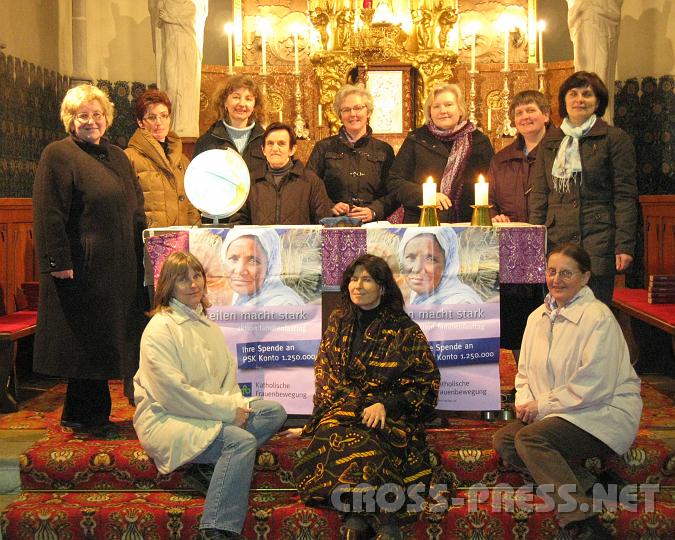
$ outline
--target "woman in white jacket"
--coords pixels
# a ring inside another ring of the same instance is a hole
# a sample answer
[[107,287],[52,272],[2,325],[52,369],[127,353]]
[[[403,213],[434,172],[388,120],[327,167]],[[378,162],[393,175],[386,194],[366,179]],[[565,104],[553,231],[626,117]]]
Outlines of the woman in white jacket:
[[205,308],[209,305],[206,298],[205,272],[200,262],[190,253],[177,252],[170,255],[164,263],[158,282],[152,318],[145,330],[141,341],[140,366],[134,379],[136,410],[133,421],[141,444],[154,461],[159,471],[166,474],[187,463],[202,463],[215,464],[207,493],[200,528],[203,539],[240,538],[248,506],[248,491],[252,475],[256,450],[282,426],[287,416],[283,407],[276,402],[244,398],[236,380],[236,363],[229,351],[221,330],[205,316]]
[[[641,414],[640,382],[630,362],[627,346],[620,327],[608,307],[596,298],[587,284],[591,274],[589,254],[576,244],[563,244],[550,252],[547,259],[546,280],[549,291],[544,304],[529,316],[524,335],[516,380],[516,413],[519,421],[508,424],[494,435],[493,445],[506,465],[527,470],[540,488],[548,489],[557,506],[558,523],[574,538],[604,539],[612,536],[602,526],[586,493],[591,486],[584,482],[589,473],[573,466],[578,460],[627,452],[636,436]],[[570,502],[575,503],[565,511],[561,505]]]

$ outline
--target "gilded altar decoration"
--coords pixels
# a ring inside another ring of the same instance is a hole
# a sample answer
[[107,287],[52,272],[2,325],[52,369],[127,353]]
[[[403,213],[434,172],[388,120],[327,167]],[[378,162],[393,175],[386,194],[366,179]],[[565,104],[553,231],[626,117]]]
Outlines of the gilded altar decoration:
[[343,84],[354,79],[356,70],[367,78],[369,69],[375,69],[379,66],[404,65],[412,66],[416,72],[415,125],[422,121],[422,100],[427,88],[442,80],[449,80],[453,74],[453,68],[458,64],[456,52],[447,47],[458,17],[456,0],[419,0],[393,5],[391,0],[327,0],[309,0],[309,19],[312,25],[310,39],[310,59],[319,81],[321,109],[330,131],[336,134],[340,123],[331,106],[336,92]]

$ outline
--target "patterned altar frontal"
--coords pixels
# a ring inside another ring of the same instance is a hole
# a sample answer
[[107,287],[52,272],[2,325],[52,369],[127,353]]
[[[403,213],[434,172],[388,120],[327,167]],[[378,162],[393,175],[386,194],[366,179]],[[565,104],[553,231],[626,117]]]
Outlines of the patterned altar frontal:
[[544,227],[481,227],[449,226],[426,228],[411,226],[329,229],[303,227],[239,227],[232,229],[167,229],[146,231],[146,248],[156,282],[164,260],[174,250],[190,251],[202,261],[207,272],[208,297],[212,305],[208,316],[221,327],[239,367],[238,379],[245,395],[259,396],[280,401],[291,414],[311,414],[314,385],[313,363],[321,338],[321,292],[337,291],[344,268],[358,255],[368,252],[386,259],[404,295],[407,311],[427,335],[442,374],[439,410],[485,410],[499,408],[499,282],[543,283],[545,232]]

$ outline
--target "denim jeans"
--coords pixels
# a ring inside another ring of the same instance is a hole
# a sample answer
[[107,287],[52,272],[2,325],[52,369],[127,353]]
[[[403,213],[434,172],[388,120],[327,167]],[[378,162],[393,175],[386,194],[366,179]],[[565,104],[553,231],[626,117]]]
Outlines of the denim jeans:
[[192,461],[196,463],[214,464],[214,470],[206,496],[204,509],[200,524],[200,529],[219,529],[238,533],[242,530],[248,508],[249,492],[257,448],[275,434],[285,421],[287,414],[281,405],[273,401],[258,400],[249,404],[252,411],[244,429],[231,425],[223,425],[221,432],[206,450]]

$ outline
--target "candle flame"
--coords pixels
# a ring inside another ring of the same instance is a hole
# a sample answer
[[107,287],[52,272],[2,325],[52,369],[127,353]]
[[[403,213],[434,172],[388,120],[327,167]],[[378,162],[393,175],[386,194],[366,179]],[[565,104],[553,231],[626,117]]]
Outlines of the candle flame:
[[478,178],[478,183],[485,183],[485,179],[483,175],[481,173]]
[[231,22],[226,22],[224,26],[224,31],[228,34],[233,34],[234,32],[234,24]]
[[428,183],[433,183],[433,178],[432,176],[428,176],[427,180],[425,181]]
[[540,31],[544,31],[546,28],[546,21],[542,20],[539,20],[537,24],[537,29]]

